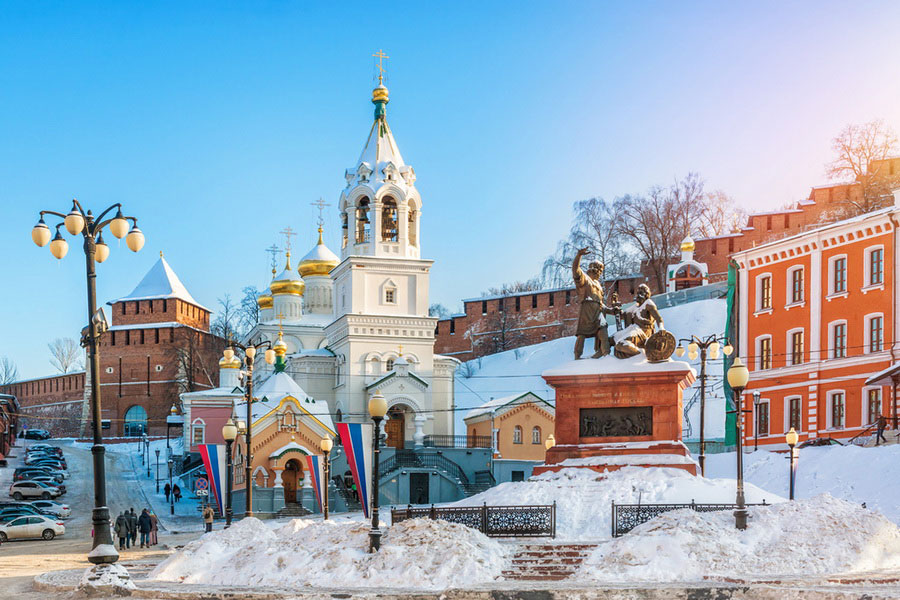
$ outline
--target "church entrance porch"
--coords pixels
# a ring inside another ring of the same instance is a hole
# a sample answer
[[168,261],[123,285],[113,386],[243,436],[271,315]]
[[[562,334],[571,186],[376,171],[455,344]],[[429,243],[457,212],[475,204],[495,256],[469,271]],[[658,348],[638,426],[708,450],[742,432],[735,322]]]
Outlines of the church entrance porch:
[[388,420],[384,422],[384,426],[386,437],[386,446],[401,450],[405,448],[405,411],[403,406],[394,406],[388,413]]
[[297,503],[297,493],[300,483],[303,479],[303,467],[298,459],[290,459],[285,465],[282,475],[282,483],[284,490],[285,504]]

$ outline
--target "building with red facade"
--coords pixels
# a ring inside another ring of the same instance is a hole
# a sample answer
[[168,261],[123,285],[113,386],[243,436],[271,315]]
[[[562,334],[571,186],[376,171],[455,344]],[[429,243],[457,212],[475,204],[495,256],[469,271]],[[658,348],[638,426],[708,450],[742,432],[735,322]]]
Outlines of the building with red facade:
[[743,397],[744,408],[754,410],[743,431],[747,442],[763,445],[784,444],[784,435],[792,426],[803,440],[819,437],[850,438],[863,431],[881,415],[893,419],[897,413],[893,386],[867,382],[872,376],[891,367],[900,355],[900,345],[896,344],[897,306],[895,283],[897,264],[897,230],[900,207],[893,206],[733,253],[740,268],[740,355],[745,356],[752,376]]

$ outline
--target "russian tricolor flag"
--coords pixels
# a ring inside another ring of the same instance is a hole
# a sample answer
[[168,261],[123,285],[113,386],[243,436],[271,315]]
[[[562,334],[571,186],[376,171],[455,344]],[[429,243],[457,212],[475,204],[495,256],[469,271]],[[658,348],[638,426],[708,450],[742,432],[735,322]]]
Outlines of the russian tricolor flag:
[[210,494],[215,500],[220,515],[224,515],[223,497],[224,491],[223,487],[226,476],[226,472],[227,466],[224,445],[208,444],[199,444],[197,447],[204,465],[209,483],[209,490]]
[[327,493],[328,483],[324,478],[324,457],[317,455],[306,455],[308,470],[312,479],[312,483],[319,506],[320,510],[323,510],[324,500],[324,494]]
[[338,431],[359,496],[365,517],[369,518],[372,501],[370,490],[370,481],[372,470],[372,465],[374,425],[369,423],[337,423]]

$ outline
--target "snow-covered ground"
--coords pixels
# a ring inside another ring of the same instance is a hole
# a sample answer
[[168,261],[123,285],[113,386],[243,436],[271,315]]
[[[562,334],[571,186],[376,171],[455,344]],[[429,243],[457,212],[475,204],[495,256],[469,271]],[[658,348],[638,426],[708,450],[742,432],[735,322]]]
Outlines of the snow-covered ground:
[[[863,448],[850,445],[800,448],[795,486],[795,498],[810,498],[823,493],[857,504],[865,503],[868,509],[880,511],[894,522],[900,525],[900,445]],[[745,480],[759,487],[786,497],[789,487],[789,463],[786,453],[760,451],[745,453],[743,460]],[[706,460],[706,472],[709,477],[734,478],[736,473],[736,453],[710,454]]]
[[493,581],[508,563],[511,546],[488,538],[479,532],[461,525],[423,519],[409,520],[388,528],[383,537],[380,553],[367,554],[369,525],[362,521],[296,519],[272,529],[254,517],[240,520],[228,530],[216,531],[190,543],[157,566],[149,577],[154,580],[227,585],[273,585],[336,587],[409,588],[432,590],[471,585]]
[[[556,393],[542,380],[541,373],[572,360],[575,337],[567,337],[486,356],[466,362],[457,370],[455,394],[458,408],[456,426],[458,431],[466,431],[462,419],[469,409],[479,406],[493,399],[530,391],[545,399],[553,401]],[[726,306],[725,299],[707,299],[661,310],[665,327],[678,339],[724,333]],[[707,361],[706,438],[710,440],[724,438],[725,404],[722,388],[723,371],[721,359]],[[699,381],[683,393],[686,412],[684,439],[691,440],[698,438],[699,410]],[[699,374],[699,359],[691,362],[686,355],[677,359],[689,362]],[[584,356],[590,355],[592,346],[589,342]]]

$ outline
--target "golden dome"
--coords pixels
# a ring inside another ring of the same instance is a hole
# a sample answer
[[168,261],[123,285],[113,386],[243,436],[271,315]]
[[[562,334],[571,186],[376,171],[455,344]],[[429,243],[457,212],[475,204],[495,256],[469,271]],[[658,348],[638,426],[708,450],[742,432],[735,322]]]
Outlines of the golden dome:
[[281,274],[276,277],[270,285],[271,295],[295,295],[302,296],[305,290],[305,284],[299,276],[294,274],[290,262],[290,252],[286,252],[286,265]]
[[232,368],[236,369],[241,367],[241,363],[240,359],[237,356],[233,356],[230,360],[224,357],[219,360],[219,368]]
[[695,243],[693,239],[688,235],[682,242],[680,247],[681,251],[686,252],[693,252],[695,249]]
[[272,309],[274,304],[273,297],[267,289],[265,292],[258,297],[257,303],[259,310]]
[[300,262],[298,266],[298,271],[302,277],[315,276],[327,276],[333,268],[339,264],[339,258],[323,244],[323,230],[321,225],[318,230],[319,236],[317,244]]
[[372,102],[375,103],[381,102],[386,103],[389,101],[388,89],[382,84],[378,84],[380,85],[374,89],[372,95]]
[[276,354],[283,357],[287,352],[287,346],[283,339],[283,335],[281,331],[279,331],[279,336],[277,341],[273,344],[273,348]]

